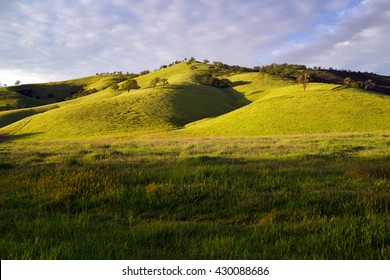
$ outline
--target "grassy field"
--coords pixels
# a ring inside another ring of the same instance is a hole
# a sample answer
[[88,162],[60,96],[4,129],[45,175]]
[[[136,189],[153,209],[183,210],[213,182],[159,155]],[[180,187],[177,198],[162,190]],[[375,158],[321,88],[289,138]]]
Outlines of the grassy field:
[[360,134],[356,133],[297,136],[194,138],[131,140],[29,142],[19,138],[0,142],[0,253],[1,259],[390,259],[390,217],[389,213],[390,193],[390,134]]

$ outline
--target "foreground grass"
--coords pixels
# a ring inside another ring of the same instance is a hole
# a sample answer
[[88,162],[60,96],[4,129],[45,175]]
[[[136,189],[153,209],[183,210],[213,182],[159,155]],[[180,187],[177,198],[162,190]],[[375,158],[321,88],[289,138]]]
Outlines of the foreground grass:
[[0,259],[390,259],[390,218],[389,213],[390,191],[390,134],[340,134],[339,135],[250,137],[242,138],[203,138],[86,142],[0,142]]

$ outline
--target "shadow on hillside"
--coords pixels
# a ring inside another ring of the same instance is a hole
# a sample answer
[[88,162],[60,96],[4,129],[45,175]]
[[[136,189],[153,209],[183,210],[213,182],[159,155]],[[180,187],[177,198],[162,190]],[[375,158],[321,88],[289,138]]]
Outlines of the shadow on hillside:
[[38,100],[44,104],[50,104],[63,101],[68,97],[72,96],[72,95],[81,91],[85,88],[85,85],[76,85],[64,83],[59,84],[30,84],[15,86],[10,87],[10,90],[25,96]]
[[11,142],[17,140],[25,139],[29,137],[37,135],[42,134],[42,132],[39,132],[35,133],[28,133],[15,135],[5,134],[0,134],[0,143],[9,142]]
[[244,85],[250,84],[253,82],[247,81],[235,81],[237,82],[233,82],[232,85],[234,87]]
[[200,84],[196,85],[192,84],[183,84],[176,87],[173,85],[170,86],[178,92],[171,99],[174,110],[174,112],[169,121],[174,125],[180,127],[192,122],[206,118],[215,117],[228,113],[251,103],[244,95],[233,88],[218,88]]

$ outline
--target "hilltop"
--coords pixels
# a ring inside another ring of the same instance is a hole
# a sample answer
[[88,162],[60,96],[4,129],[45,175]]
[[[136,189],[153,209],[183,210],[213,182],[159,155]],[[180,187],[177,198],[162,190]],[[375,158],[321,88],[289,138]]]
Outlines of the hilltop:
[[[29,136],[35,139],[60,139],[118,137],[150,137],[154,135],[165,137],[187,136],[238,135],[301,134],[317,133],[386,131],[390,130],[390,96],[363,89],[339,85],[345,72],[329,72],[329,70],[311,70],[312,81],[323,82],[311,82],[305,91],[295,83],[294,76],[308,69],[275,65],[266,69],[251,69],[219,63],[207,64],[192,60],[170,64],[154,72],[147,71],[141,74],[112,74],[98,75],[61,82],[17,86],[0,89],[0,106],[4,106],[0,114],[0,134]],[[127,79],[134,79],[140,89],[128,91],[121,89]],[[372,90],[376,89],[387,90],[387,77],[382,77]],[[168,85],[151,86],[151,81],[157,78],[163,78],[169,81]],[[324,83],[329,79],[333,83]]]

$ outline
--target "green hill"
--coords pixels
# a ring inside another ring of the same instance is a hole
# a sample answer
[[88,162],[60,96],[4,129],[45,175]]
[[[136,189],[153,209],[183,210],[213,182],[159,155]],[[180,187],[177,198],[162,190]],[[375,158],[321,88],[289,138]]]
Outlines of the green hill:
[[[56,104],[59,108],[43,111],[32,110],[26,111],[16,110],[0,113],[0,124],[6,125],[12,120],[16,121],[3,129],[4,133],[19,134],[40,134],[36,137],[47,139],[62,138],[111,136],[136,135],[142,133],[157,132],[175,129],[191,122],[205,118],[218,116],[236,109],[243,104],[248,103],[241,94],[233,90],[229,91],[203,85],[199,83],[199,78],[207,69],[206,64],[194,63],[199,69],[193,70],[185,62],[137,78],[138,83],[142,88],[138,90],[114,92],[111,88],[102,87],[100,91],[90,95]],[[170,85],[163,87],[149,88],[150,81],[156,77],[168,78]],[[95,84],[86,84],[89,88]]]
[[357,132],[386,131],[390,130],[390,96],[382,95],[359,89],[345,88],[341,86],[329,84],[314,83],[309,85],[305,92],[296,85],[271,90],[251,104],[222,116],[212,119],[203,120],[187,125],[185,133],[191,135],[259,135],[324,133],[333,132]]
[[[129,137],[150,135],[163,136],[182,136],[241,135],[303,134],[337,132],[366,132],[390,130],[390,97],[359,89],[346,88],[335,84],[311,83],[305,92],[290,80],[252,72],[228,75],[219,78],[228,78],[232,83],[232,87],[222,89],[201,84],[202,77],[208,73],[209,65],[197,62],[190,64],[184,62],[135,78],[141,89],[128,91],[114,91],[111,86],[116,83],[121,87],[127,75],[99,75],[61,82],[4,88],[0,96],[8,102],[22,98],[29,108],[0,111],[0,134],[27,135],[34,135],[34,139],[47,139],[117,137]],[[156,77],[168,79],[169,85],[150,88],[150,82]],[[77,90],[92,90],[88,95],[74,99],[68,99]],[[54,100],[63,100],[67,97],[68,101],[54,102]]]

